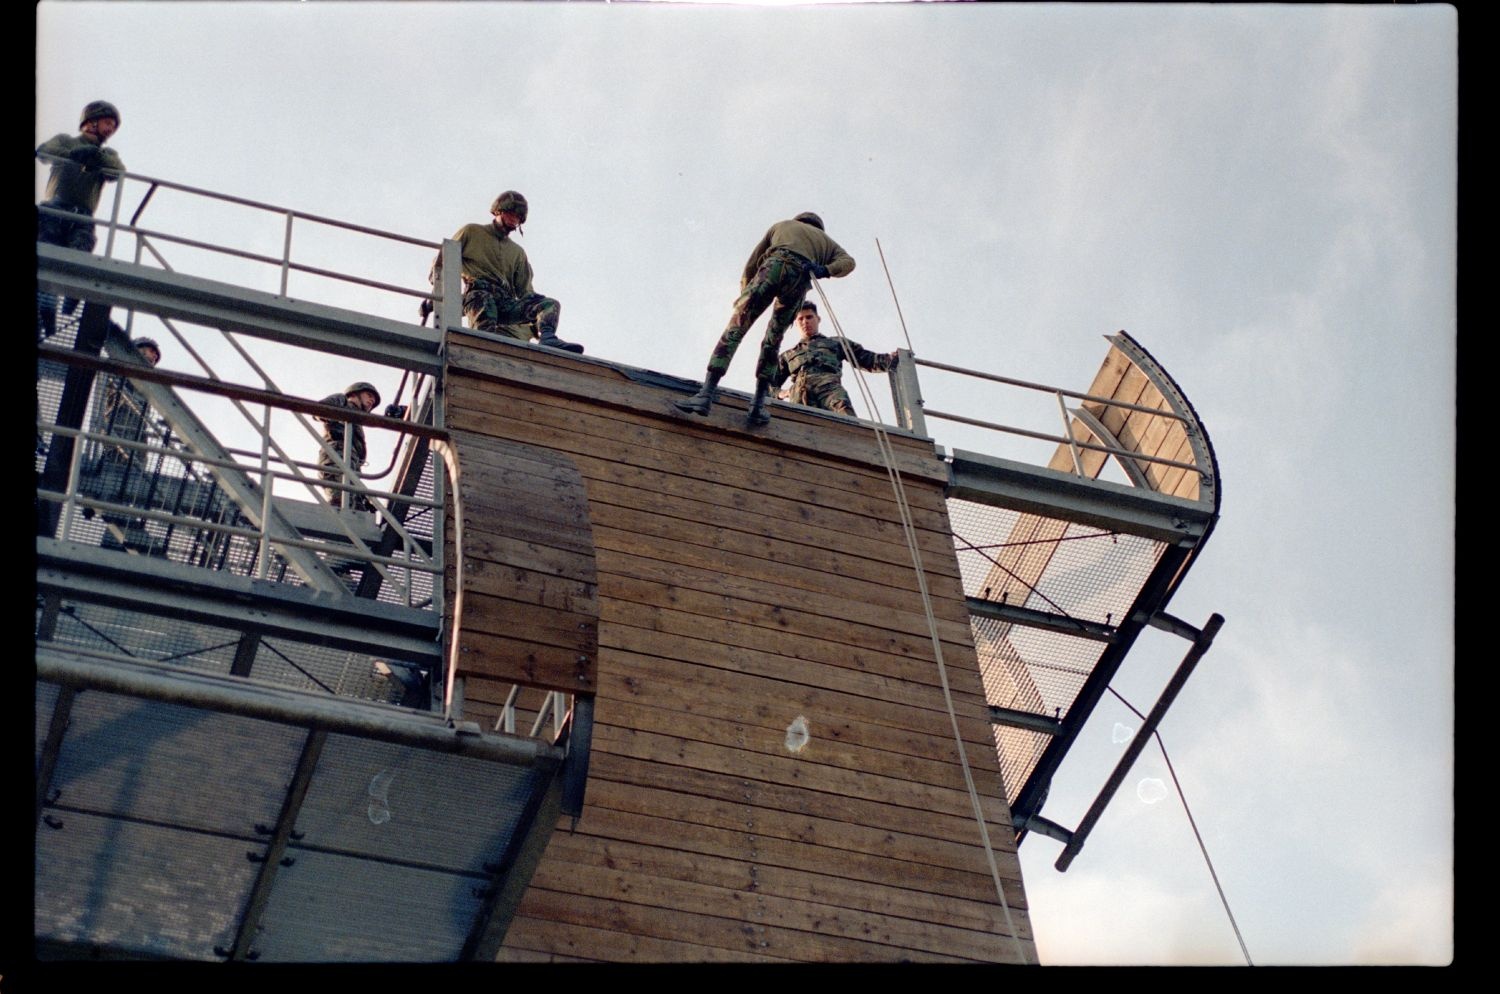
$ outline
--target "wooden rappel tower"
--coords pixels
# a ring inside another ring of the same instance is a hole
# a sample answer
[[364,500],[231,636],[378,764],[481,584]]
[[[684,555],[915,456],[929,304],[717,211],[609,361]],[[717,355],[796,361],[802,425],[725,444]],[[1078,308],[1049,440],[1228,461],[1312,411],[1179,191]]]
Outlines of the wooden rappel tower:
[[[157,958],[211,961],[1037,962],[1016,848],[1031,831],[1061,840],[1071,861],[1098,814],[1069,830],[1043,814],[1048,784],[1140,632],[1160,627],[1192,643],[1164,707],[1214,636],[1164,612],[1219,513],[1218,467],[1193,409],[1151,355],[1120,332],[1087,389],[1051,392],[1071,404],[1046,465],[938,446],[917,377],[925,368],[1036,387],[903,354],[891,382],[900,423],[878,436],[870,423],[780,403],[766,428],[745,427],[746,398],[730,391],[707,419],[680,415],[670,405],[695,385],[676,377],[481,334],[462,326],[456,283],[436,288],[436,329],[397,319],[426,291],[355,273],[365,290],[392,298],[364,312],[287,293],[300,274],[337,275],[290,256],[265,260],[280,286],[195,275],[169,265],[172,241],[140,223],[147,199],[214,195],[135,175],[125,177],[98,255],[38,244],[37,610],[35,943],[39,958]],[[407,411],[340,416],[401,439],[389,470],[354,473],[331,450],[333,489],[369,500],[372,511],[330,507],[313,419],[328,410],[280,391],[272,368],[221,376],[211,356],[257,341],[386,367]],[[205,361],[197,373],[146,366],[129,343],[143,333]],[[418,273],[436,249],[456,275],[456,246],[354,229],[410,248]],[[235,200],[303,227],[336,223]],[[118,419],[126,394],[140,416]]]

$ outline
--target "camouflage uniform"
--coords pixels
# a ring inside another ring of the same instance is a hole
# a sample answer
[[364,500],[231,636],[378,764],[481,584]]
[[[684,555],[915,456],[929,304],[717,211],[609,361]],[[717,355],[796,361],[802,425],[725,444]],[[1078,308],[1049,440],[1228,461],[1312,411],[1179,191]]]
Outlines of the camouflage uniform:
[[527,341],[530,336],[517,329],[516,325],[531,326],[541,340],[555,336],[560,314],[560,302],[532,291],[533,272],[524,251],[493,223],[488,225],[472,224],[464,226],[454,237],[462,248],[462,307],[474,329]]
[[708,365],[709,374],[718,378],[724,375],[739,344],[751,325],[771,305],[772,311],[762,344],[757,366],[757,380],[769,380],[776,375],[780,343],[811,286],[811,272],[814,265],[826,266],[830,277],[842,276],[854,270],[854,260],[818,227],[798,220],[786,220],[772,226],[752,253],[742,273],[741,294],[735,303],[730,320],[714,349]]
[[[779,387],[790,377],[792,382],[789,400],[794,403],[820,408],[851,416],[857,416],[848,394],[841,384],[842,365],[846,358],[843,347],[837,339],[816,333],[780,355],[772,386]],[[848,346],[858,367],[870,372],[888,372],[896,360],[892,355],[874,353],[849,340]]]
[[[117,152],[80,136],[58,134],[37,148],[37,153],[67,158],[71,161],[53,163],[45,191],[43,206],[67,211],[82,217],[92,218],[100,201],[104,184],[115,180],[125,167]],[[38,213],[38,241],[91,252],[97,242],[93,223],[68,220]],[[93,163],[83,164],[84,159],[94,159]]]
[[[324,425],[324,439],[342,459],[343,454],[346,428],[352,428],[352,436],[350,440],[348,464],[350,469],[357,472],[364,466],[367,452],[363,426],[335,419],[317,416]],[[321,475],[326,480],[343,482],[343,475],[329,455],[320,449],[319,454],[319,463],[323,468]],[[346,394],[336,394],[322,399],[320,403],[339,407],[350,408],[354,407]],[[346,491],[331,487],[326,488],[330,503],[335,507],[342,507]],[[353,494],[352,507],[357,510],[374,510],[364,495]]]

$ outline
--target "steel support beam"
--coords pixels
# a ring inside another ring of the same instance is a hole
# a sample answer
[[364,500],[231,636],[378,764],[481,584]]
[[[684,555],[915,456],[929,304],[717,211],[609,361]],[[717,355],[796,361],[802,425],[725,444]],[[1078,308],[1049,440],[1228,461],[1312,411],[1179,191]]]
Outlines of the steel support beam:
[[1095,641],[1110,642],[1115,638],[1117,631],[1115,627],[1097,622],[971,597],[967,597],[965,601],[968,612],[971,616],[987,618],[1019,626],[1046,630]]
[[40,243],[36,245],[38,286],[47,291],[98,302],[377,363],[435,374],[441,372],[440,335],[437,330],[335,307],[305,302],[215,281]]
[[327,734],[319,729],[308,732],[276,824],[267,845],[256,881],[248,898],[233,945],[227,951],[216,947],[215,951],[232,961],[247,961],[258,957],[250,947],[259,930],[259,923],[269,902],[274,881],[294,834],[295,822],[309,789]]
[[1024,729],[1054,736],[1060,734],[1064,728],[1062,720],[1044,715],[990,704],[988,710],[991,723]]
[[559,776],[553,774],[534,792],[513,833],[506,851],[497,866],[484,901],[458,958],[463,962],[492,962],[496,959],[510,924],[550,840],[562,810],[563,785]]
[[1071,833],[1055,864],[1057,870],[1066,871],[1085,843],[1089,835],[1126,776],[1202,657],[1208,650],[1225,619],[1215,612],[1199,633],[1190,649],[1116,765],[1115,769],[1076,829]]
[[1088,525],[1114,532],[1135,535],[1171,543],[1194,542],[1206,533],[1216,514],[1210,505],[1100,480],[1087,480],[1072,474],[961,450],[953,450],[950,466],[950,480],[945,496]]

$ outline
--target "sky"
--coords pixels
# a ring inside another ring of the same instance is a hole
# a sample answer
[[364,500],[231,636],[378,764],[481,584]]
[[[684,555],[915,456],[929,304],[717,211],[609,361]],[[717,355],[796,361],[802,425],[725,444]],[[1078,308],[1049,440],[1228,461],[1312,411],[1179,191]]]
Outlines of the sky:
[[[918,357],[1083,390],[1108,350],[1102,336],[1125,328],[1163,364],[1195,406],[1217,450],[1223,481],[1222,519],[1169,609],[1194,625],[1219,611],[1227,623],[1160,729],[1252,960],[1258,965],[1445,964],[1454,957],[1454,619],[1458,13],[1451,6],[517,3],[44,3],[36,6],[36,141],[76,129],[80,107],[102,97],[122,110],[114,146],[131,172],[434,241],[481,221],[500,190],[522,190],[531,206],[522,237],[542,292],[562,302],[560,335],[600,357],[698,380],[729,311],[747,255],[771,223],[813,209],[858,267],[823,286],[844,334],[877,352],[911,344]],[[1030,835],[1020,851],[1040,957],[1049,964],[1242,964],[1244,960],[1158,751],[1148,748],[1067,873],[1052,868],[1061,844]],[[1106,698],[1062,768],[1043,814],[1076,826],[1139,722]],[[282,220],[161,191],[140,223],[280,253]],[[293,255],[413,289],[424,286],[430,249],[377,246],[298,227]],[[927,403],[974,417],[1058,431],[1054,399],[1009,394],[922,373]],[[315,398],[371,377],[392,400],[398,373],[250,343],[282,389]],[[1154,630],[1143,635],[1114,688],[1146,712],[1187,645]],[[291,294],[415,321],[415,299],[299,281]],[[1051,449],[935,421],[939,444],[1044,462]],[[175,249],[173,268],[274,289],[274,274]],[[749,391],[756,326],[724,383]],[[878,416],[891,421],[885,378],[872,378]],[[162,367],[199,371],[168,341]],[[123,211],[133,211],[143,188],[126,184]]]

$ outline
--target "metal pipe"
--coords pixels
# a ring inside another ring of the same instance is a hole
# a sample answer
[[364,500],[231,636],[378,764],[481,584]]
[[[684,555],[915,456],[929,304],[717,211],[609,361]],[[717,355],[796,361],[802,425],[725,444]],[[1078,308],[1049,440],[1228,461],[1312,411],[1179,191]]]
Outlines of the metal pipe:
[[[1006,433],[1062,444],[1070,442],[1069,438],[995,423],[930,409],[924,409],[927,416],[990,429]],[[1199,472],[1203,470],[1197,465],[1126,450],[1111,446],[1074,440],[1078,447],[1143,461]],[[1163,412],[1157,412],[1167,416],[1173,416]]]
[[1221,615],[1214,613],[1203,627],[1158,700],[1116,765],[1109,779],[1071,836],[1055,864],[1057,870],[1065,872],[1083,846],[1088,836],[1141,752],[1203,655],[1207,652],[1225,620]]
[[398,744],[437,752],[463,754],[474,758],[516,765],[560,764],[566,755],[561,747],[522,738],[484,736],[477,728],[452,725],[433,715],[348,699],[331,699],[290,689],[191,671],[132,658],[78,649],[63,650],[40,646],[36,653],[36,674],[39,681],[141,698]]
[[283,255],[281,262],[280,296],[287,297],[292,232],[294,218],[292,212],[288,211],[286,217]]
[[1110,406],[1171,418],[1181,421],[1188,422],[1188,418],[1175,412],[1117,400],[1110,398],[1078,392],[965,368],[924,359],[913,359],[917,364],[973,377],[1048,393],[1060,393],[1068,397],[1096,402]]
[[1054,393],[1062,416],[1064,431],[1067,438],[1071,456],[1077,474],[1081,477],[1087,476],[1083,468],[1077,442],[1073,435],[1071,428],[1069,415],[1064,398],[1061,392]]

